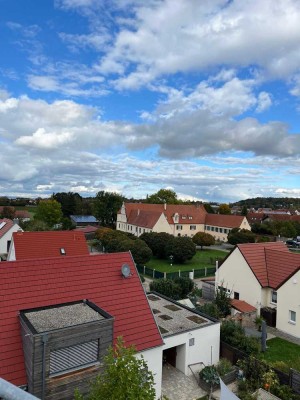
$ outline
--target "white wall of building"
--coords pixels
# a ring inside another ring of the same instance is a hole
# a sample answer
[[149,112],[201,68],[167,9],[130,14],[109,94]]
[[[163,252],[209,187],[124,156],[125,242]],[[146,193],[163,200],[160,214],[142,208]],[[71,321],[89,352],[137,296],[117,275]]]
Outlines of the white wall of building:
[[[276,327],[281,330],[296,337],[300,338],[300,271],[295,274],[277,290],[277,320]],[[295,312],[296,321],[291,321],[291,317],[290,313],[291,311]]]
[[[219,360],[220,327],[220,323],[209,325],[204,327],[168,337],[164,337],[164,343],[163,350],[173,347],[177,347],[176,367],[186,375],[191,375],[192,373],[188,366],[192,364],[203,362],[206,365],[216,364]],[[194,345],[190,346],[190,339],[194,339]]]
[[145,360],[147,363],[149,370],[153,373],[156,393],[156,399],[160,399],[161,395],[162,379],[162,351],[163,347],[162,346],[154,348],[138,353],[137,356],[142,355]]
[[216,274],[216,281],[218,282],[218,286],[222,285],[229,290],[232,291],[232,298],[235,292],[239,293],[239,299],[244,301],[259,309],[262,307],[262,293],[261,286],[237,247],[223,263],[218,270]]
[[7,252],[7,247],[8,241],[11,241],[12,239],[12,234],[15,232],[22,230],[18,224],[14,224],[0,239],[0,254],[8,253]]

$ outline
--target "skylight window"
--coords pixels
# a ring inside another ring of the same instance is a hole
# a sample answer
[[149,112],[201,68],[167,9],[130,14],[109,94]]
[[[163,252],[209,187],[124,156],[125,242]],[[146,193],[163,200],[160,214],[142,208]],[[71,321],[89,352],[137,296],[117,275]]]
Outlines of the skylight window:
[[61,255],[66,255],[66,252],[64,248],[60,248],[60,251]]

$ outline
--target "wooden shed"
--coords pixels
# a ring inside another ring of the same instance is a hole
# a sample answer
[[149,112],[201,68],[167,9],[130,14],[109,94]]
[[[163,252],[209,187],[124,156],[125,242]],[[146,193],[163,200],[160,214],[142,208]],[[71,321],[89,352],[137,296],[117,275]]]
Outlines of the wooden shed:
[[88,300],[80,300],[80,301],[20,311],[20,317],[23,348],[29,392],[44,400],[74,399],[74,391],[77,387],[82,393],[87,392],[91,378],[96,376],[102,371],[102,360],[113,340],[113,317]]

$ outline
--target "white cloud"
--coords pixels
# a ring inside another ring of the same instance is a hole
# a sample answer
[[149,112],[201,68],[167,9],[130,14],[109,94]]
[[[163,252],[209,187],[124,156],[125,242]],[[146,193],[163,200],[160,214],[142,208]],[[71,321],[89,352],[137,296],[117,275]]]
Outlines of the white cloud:
[[269,108],[272,104],[272,100],[270,94],[266,92],[260,92],[258,98],[258,104],[256,110],[259,113],[264,111]]

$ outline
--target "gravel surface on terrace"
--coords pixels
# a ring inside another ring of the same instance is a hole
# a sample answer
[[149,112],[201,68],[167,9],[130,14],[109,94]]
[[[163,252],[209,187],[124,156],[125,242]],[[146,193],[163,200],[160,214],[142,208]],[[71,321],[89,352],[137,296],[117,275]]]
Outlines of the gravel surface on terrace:
[[53,330],[77,325],[104,319],[104,317],[97,312],[88,305],[83,303],[77,303],[79,304],[74,304],[33,311],[25,313],[25,315],[31,323],[38,333],[45,332]]
[[186,308],[180,306],[180,304],[175,304],[166,299],[162,298],[155,294],[149,294],[148,299],[154,315],[155,319],[163,337],[165,337],[177,333],[186,331],[192,329],[198,328],[212,323],[211,321],[190,310],[184,309]]

